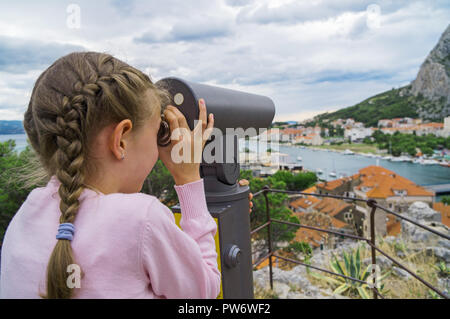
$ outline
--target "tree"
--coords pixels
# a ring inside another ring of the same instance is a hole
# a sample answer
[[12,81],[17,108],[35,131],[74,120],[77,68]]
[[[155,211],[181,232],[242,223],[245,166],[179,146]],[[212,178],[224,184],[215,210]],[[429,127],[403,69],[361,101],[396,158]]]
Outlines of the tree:
[[31,151],[28,145],[25,150],[19,153],[14,151],[15,143],[13,140],[9,140],[0,144],[0,227],[0,246],[7,228],[11,220],[23,203],[32,189],[24,186],[24,180],[20,177],[23,173],[20,169],[26,166],[31,156]]
[[301,191],[305,189],[314,185],[317,181],[317,175],[313,172],[302,172],[294,174],[292,172],[284,170],[280,170],[273,174],[272,178],[279,181],[283,181],[286,185],[287,190],[296,191]]
[[[269,213],[272,219],[277,219],[295,223],[299,223],[298,219],[286,205],[288,198],[287,194],[273,192],[269,192],[267,196],[269,204]],[[274,176],[270,176],[266,178],[254,177],[253,178],[251,170],[241,170],[240,179],[244,178],[249,181],[250,192],[255,193],[263,189],[265,185],[269,186],[270,188],[287,190],[286,182],[280,180],[280,176],[288,176],[287,174],[281,173],[276,177]],[[250,216],[251,230],[267,222],[265,196],[261,194],[253,198],[253,208]],[[292,226],[277,223],[273,223],[271,226],[272,239],[273,243],[273,248],[277,249],[278,243],[291,241],[295,236],[296,228]],[[264,241],[267,235],[267,230],[262,230],[253,236]]]
[[172,176],[169,171],[165,166],[159,158],[148,177],[147,177],[145,181],[141,192],[155,196],[161,200],[161,202],[170,207],[178,202],[178,198],[176,192],[174,188],[175,182]]
[[446,205],[450,205],[450,196],[443,196],[441,200],[441,202],[445,204]]

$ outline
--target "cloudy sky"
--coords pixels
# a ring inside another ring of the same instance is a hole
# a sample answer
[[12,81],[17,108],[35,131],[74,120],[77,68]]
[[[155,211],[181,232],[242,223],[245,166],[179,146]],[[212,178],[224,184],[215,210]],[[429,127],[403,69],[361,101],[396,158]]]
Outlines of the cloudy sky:
[[42,71],[59,57],[73,51],[90,50],[110,53],[147,73],[156,81],[167,76],[176,76],[189,80],[266,95],[272,98],[276,106],[275,120],[301,120],[319,113],[352,105],[370,96],[392,88],[405,85],[414,79],[421,64],[450,22],[450,1],[382,0],[378,1],[350,0],[162,0],[129,0],[70,1],[52,0],[32,1],[19,0],[0,2],[0,120],[22,120],[34,82]]

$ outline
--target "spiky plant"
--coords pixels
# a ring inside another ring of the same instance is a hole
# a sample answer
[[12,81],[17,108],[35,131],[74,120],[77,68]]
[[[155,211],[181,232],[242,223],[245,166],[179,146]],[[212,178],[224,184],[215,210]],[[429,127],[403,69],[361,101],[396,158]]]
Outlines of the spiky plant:
[[[364,270],[364,266],[361,264],[360,251],[359,247],[350,253],[343,251],[341,261],[334,253],[332,258],[330,261],[330,270],[338,274],[347,276],[366,282],[365,284],[338,276],[326,276],[316,273],[311,273],[314,277],[325,280],[333,285],[335,294],[359,294],[364,299],[369,299],[370,296],[367,290],[372,283],[369,277],[371,273],[371,265],[368,265]],[[380,283],[391,273],[389,271],[377,278],[377,282]],[[386,293],[383,283],[378,290],[381,292]]]

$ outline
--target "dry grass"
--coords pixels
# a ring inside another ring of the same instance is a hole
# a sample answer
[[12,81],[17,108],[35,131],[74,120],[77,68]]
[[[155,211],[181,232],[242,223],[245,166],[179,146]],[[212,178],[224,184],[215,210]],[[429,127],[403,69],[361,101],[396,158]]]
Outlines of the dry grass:
[[[390,256],[417,275],[432,285],[436,287],[439,271],[434,267],[437,263],[437,258],[433,255],[427,255],[425,249],[428,245],[424,244],[418,245],[415,247],[422,249],[416,252],[404,251],[412,245],[402,241],[400,244],[390,244],[381,240],[377,245]],[[389,291],[386,295],[387,298],[402,299],[413,299],[417,298],[422,299],[434,297],[431,290],[420,281],[411,276],[409,279],[399,277],[394,274],[387,277],[384,283],[386,287]],[[406,257],[401,258],[396,255],[399,250],[405,253]],[[394,263],[393,266],[400,267]]]
[[[417,247],[423,250],[416,252],[412,252],[408,249],[412,244],[403,242],[397,243],[389,243],[379,238],[376,245],[388,255],[431,284],[436,287],[439,272],[435,267],[437,260],[435,256],[425,254],[425,247],[430,245],[423,244]],[[398,299],[417,299],[434,298],[437,296],[432,291],[421,282],[413,277],[407,279],[397,276],[392,272],[382,283],[384,286],[383,295],[385,298]],[[333,289],[336,288],[329,283],[309,275],[308,278],[312,284],[324,289],[329,288]],[[363,243],[360,247],[361,260],[371,257],[371,247]],[[380,266],[381,275],[392,269]],[[405,254],[404,258],[398,257],[396,253],[401,251]],[[329,260],[327,260],[325,264],[329,270]],[[400,267],[393,262],[392,266]],[[377,251],[377,256],[383,255]],[[356,298],[360,296],[350,296]]]
[[279,299],[278,295],[272,290],[269,288],[262,288],[262,287],[258,285],[254,285],[254,298],[257,299]]

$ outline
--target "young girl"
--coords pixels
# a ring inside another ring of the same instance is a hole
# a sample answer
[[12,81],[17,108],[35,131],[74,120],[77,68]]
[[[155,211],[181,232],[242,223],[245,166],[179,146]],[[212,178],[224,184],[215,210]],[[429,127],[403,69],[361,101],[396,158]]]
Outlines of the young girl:
[[[157,145],[157,136],[161,123],[161,112],[167,100],[166,93],[154,85],[148,76],[108,54],[84,52],[70,54],[55,61],[36,81],[24,120],[24,126],[30,142],[50,178],[46,187],[36,188],[29,195],[9,225],[3,243],[1,263],[0,296],[5,298],[215,298],[219,293],[221,276],[218,270],[214,239],[217,227],[207,208],[203,182],[199,175],[199,163],[174,163],[170,156],[171,149],[179,141],[172,140],[169,146],[161,147]],[[173,213],[154,196],[138,193],[159,157],[173,176],[182,214],[181,229],[175,224]],[[172,131],[178,127],[187,128],[189,133],[181,137],[194,145],[194,134],[189,129],[185,118],[177,108],[169,105],[163,111]],[[199,106],[202,133],[213,127],[212,113],[208,118],[204,101],[200,99]]]

